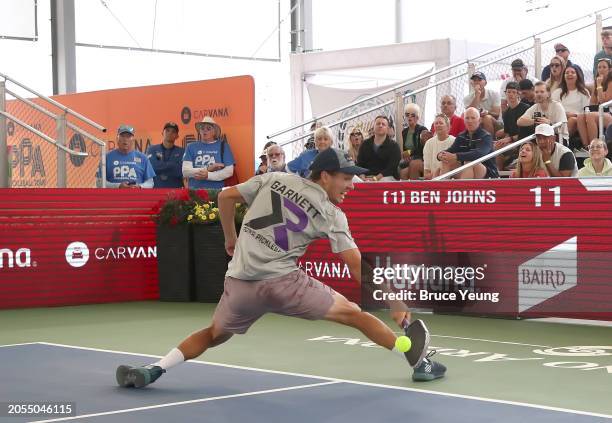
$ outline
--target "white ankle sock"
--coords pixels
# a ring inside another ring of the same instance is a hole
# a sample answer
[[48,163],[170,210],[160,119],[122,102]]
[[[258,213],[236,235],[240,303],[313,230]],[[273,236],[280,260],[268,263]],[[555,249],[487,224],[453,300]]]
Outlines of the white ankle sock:
[[157,362],[153,364],[158,366],[165,370],[175,366],[185,361],[183,353],[177,348],[173,348],[167,355]]

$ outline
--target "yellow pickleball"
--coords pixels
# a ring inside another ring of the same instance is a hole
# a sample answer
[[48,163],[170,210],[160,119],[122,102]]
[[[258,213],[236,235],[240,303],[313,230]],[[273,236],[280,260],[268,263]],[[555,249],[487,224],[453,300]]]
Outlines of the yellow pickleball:
[[409,337],[405,336],[400,336],[396,339],[395,344],[395,346],[399,351],[404,353],[405,352],[409,351],[411,348],[411,341]]

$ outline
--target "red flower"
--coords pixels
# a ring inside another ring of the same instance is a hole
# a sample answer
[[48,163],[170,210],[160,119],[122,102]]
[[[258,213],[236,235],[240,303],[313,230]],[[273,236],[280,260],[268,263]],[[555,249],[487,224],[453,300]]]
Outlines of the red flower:
[[209,195],[207,190],[203,189],[198,189],[197,191],[196,189],[196,194],[199,198],[205,202],[208,202],[209,200]]
[[189,194],[189,193],[188,189],[182,189],[178,198],[180,200],[187,201],[190,199]]

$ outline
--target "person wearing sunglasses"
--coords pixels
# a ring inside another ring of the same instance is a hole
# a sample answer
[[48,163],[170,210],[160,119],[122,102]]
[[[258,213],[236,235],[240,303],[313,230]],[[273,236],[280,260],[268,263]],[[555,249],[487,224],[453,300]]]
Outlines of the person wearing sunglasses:
[[561,56],[554,56],[551,60],[549,65],[550,67],[550,77],[546,81],[547,87],[550,92],[554,91],[561,86],[566,65],[566,60]]
[[285,153],[281,146],[275,144],[268,147],[266,151],[268,167],[267,168],[267,173],[274,172],[287,172],[287,167],[285,161]]
[[348,140],[347,150],[353,161],[357,161],[359,150],[364,141],[364,137],[362,131],[358,128],[354,128],[350,133]]
[[405,104],[404,112],[405,118],[408,126],[402,130],[402,140],[400,145],[402,152],[402,159],[399,164],[400,168],[400,179],[418,179],[423,173],[423,143],[421,143],[421,132],[428,130],[423,126],[418,123],[421,112],[420,107],[414,103]]
[[[565,60],[565,66],[569,66],[573,65],[576,69],[576,71],[580,73],[584,80],[584,73],[580,66],[573,64],[569,58],[570,52],[568,48],[564,44],[560,43],[556,43],[554,46],[555,54],[561,57]],[[543,68],[541,76],[541,81],[546,81],[550,78],[551,74],[551,67],[552,66],[548,65]]]

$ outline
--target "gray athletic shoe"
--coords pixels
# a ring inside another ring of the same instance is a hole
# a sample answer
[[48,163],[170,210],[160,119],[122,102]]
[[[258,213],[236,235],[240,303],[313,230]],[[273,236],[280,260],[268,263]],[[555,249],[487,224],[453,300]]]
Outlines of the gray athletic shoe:
[[414,368],[418,367],[420,365],[427,354],[430,338],[429,331],[422,320],[416,320],[404,328],[406,336],[410,338],[412,345],[409,351],[404,353],[410,365]]
[[158,366],[150,365],[142,367],[135,367],[124,365],[120,365],[116,371],[116,380],[120,387],[128,387],[141,388],[156,381],[162,374],[166,372],[165,370]]
[[437,352],[433,350],[427,354],[427,355],[422,361],[419,366],[415,367],[412,377],[413,381],[429,381],[444,377],[446,371],[446,367],[442,364],[438,362],[429,359]]

